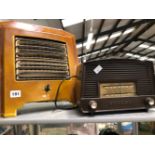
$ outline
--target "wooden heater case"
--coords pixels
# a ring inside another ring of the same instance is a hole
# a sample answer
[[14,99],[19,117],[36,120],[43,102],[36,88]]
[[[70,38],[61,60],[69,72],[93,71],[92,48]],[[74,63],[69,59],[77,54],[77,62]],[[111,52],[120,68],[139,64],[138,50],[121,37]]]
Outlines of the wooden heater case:
[[11,22],[1,22],[0,25],[0,111],[1,115],[5,117],[16,116],[16,111],[23,106],[23,104],[36,101],[45,101],[54,100],[56,95],[57,90],[59,85],[62,80],[66,80],[61,87],[59,94],[58,100],[69,101],[73,103],[76,101],[75,95],[75,87],[76,79],[71,77],[76,75],[76,71],[78,63],[78,61],[74,36],[71,34],[62,30],[50,28],[42,26],[28,24],[16,22]]
[[78,102],[81,112],[86,113],[114,112],[119,111],[147,110],[149,108],[155,106],[155,81],[154,74],[153,63],[148,61],[144,61],[124,59],[109,59],[105,60],[84,63],[81,67],[81,96],[79,102]]

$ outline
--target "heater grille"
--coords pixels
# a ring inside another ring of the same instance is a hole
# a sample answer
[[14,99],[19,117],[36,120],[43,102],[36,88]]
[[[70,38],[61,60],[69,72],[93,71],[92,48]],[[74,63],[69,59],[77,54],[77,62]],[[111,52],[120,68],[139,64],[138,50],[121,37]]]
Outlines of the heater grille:
[[34,38],[20,37],[16,37],[15,40],[15,48],[16,68],[16,79],[19,80],[48,80],[53,79],[51,80],[68,79],[69,77],[69,69],[67,52],[66,45],[65,43],[51,40],[42,39]]

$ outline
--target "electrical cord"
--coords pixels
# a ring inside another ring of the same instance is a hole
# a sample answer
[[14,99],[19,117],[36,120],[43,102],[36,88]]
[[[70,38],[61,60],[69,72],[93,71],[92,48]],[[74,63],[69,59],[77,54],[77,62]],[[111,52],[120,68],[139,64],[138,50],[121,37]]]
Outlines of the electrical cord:
[[[63,107],[58,107],[57,103],[60,90],[60,89],[62,85],[66,80],[67,79],[65,79],[61,81],[59,85],[56,93],[55,100],[54,102],[55,106],[56,109],[65,110],[71,110],[79,108],[77,107],[79,106],[73,107],[65,107],[67,108]],[[78,78],[77,76],[76,76],[71,76],[70,79],[75,78],[79,79]]]

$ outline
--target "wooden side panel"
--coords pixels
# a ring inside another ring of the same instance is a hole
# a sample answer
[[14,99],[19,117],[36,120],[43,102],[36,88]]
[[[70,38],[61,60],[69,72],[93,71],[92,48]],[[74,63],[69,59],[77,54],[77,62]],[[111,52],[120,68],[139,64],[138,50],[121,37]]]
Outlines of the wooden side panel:
[[4,97],[3,92],[3,54],[4,40],[4,34],[2,29],[0,29],[0,116],[2,114],[2,110],[3,106],[2,108],[3,102],[3,95]]

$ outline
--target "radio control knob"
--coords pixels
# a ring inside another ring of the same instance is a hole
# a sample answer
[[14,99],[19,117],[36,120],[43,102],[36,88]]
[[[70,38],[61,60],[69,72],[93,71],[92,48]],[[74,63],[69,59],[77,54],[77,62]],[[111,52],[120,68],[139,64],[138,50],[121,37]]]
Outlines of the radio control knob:
[[147,100],[146,101],[149,106],[151,106],[155,105],[155,100],[153,98],[149,97],[145,99]]
[[97,109],[97,102],[93,100],[92,99],[89,103],[90,108],[93,110]]
[[44,90],[46,93],[50,91],[51,89],[49,84],[47,84],[44,88]]

